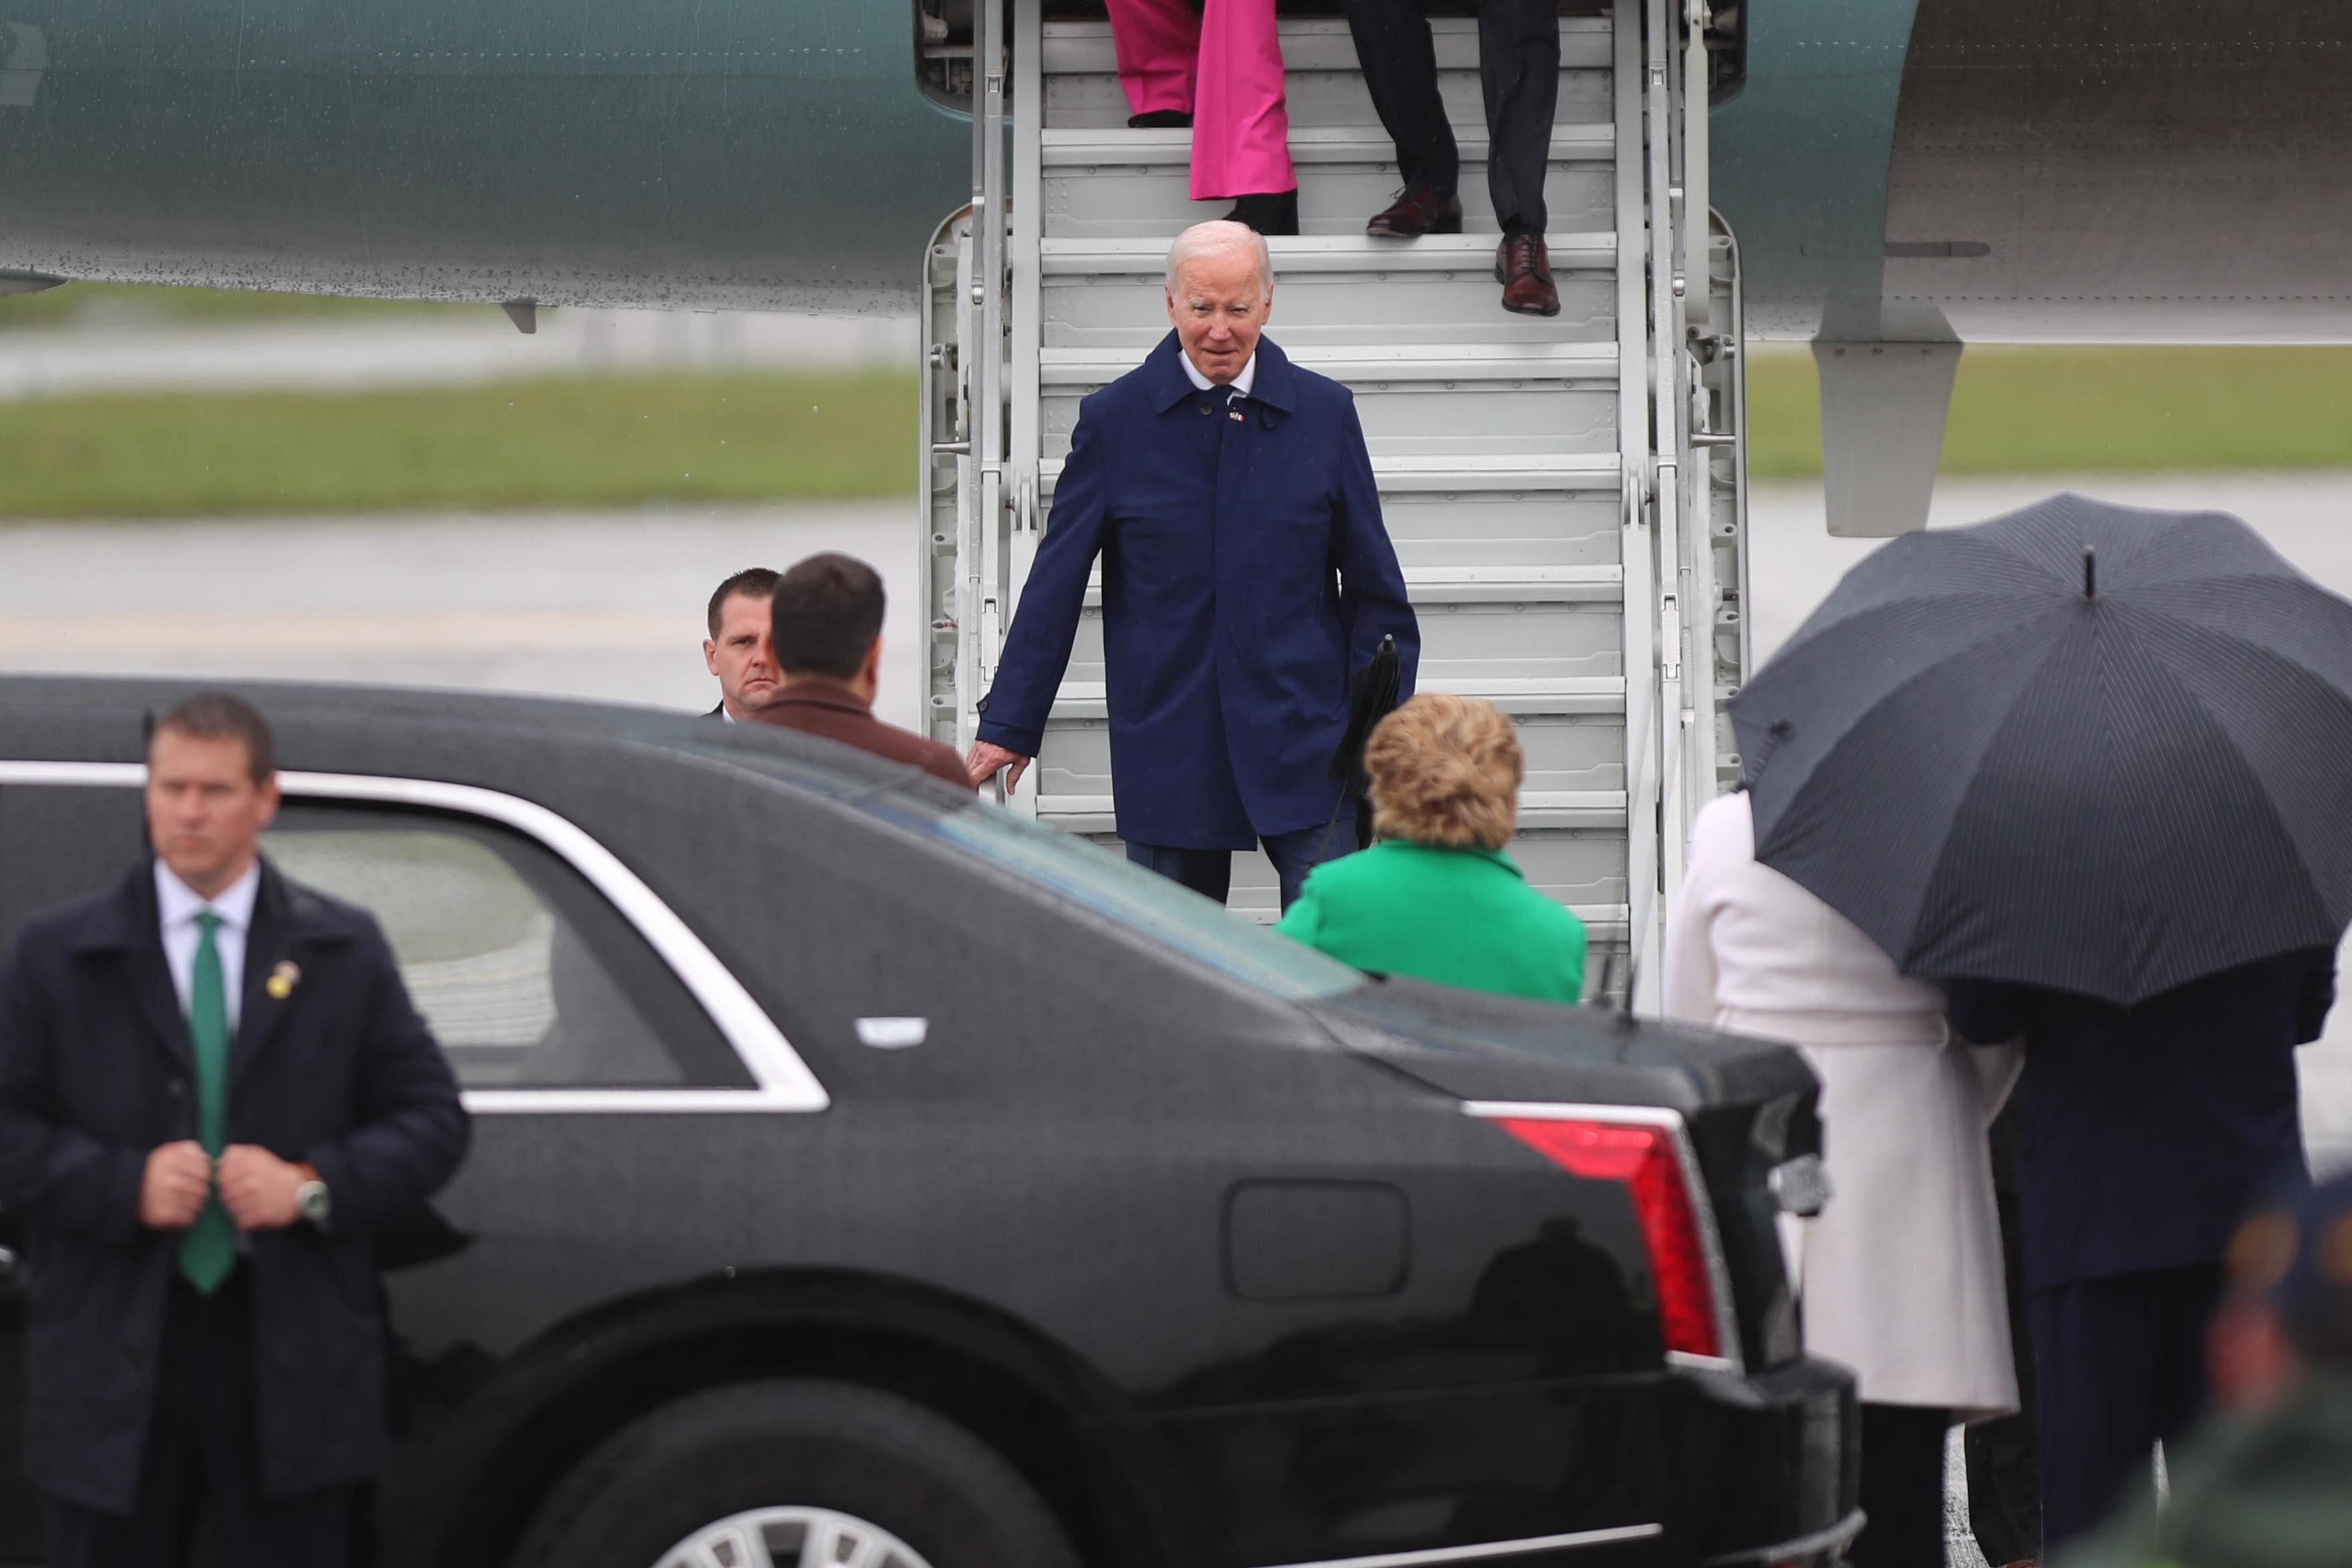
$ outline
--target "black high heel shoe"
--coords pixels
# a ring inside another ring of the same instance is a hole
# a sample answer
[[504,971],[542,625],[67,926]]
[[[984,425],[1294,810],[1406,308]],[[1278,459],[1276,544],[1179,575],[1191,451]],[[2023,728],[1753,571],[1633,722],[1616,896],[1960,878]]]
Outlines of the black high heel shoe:
[[1294,189],[1278,193],[1247,195],[1237,197],[1235,206],[1225,216],[1226,221],[1239,222],[1265,236],[1297,236],[1299,232],[1297,190]]

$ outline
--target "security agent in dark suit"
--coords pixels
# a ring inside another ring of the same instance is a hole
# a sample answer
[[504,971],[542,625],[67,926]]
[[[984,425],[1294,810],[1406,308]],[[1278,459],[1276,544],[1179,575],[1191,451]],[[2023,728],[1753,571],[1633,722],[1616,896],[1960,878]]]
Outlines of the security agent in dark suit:
[[28,922],[0,971],[0,1200],[27,1225],[26,1474],[44,1496],[49,1568],[160,1568],[186,1562],[197,1502],[213,1521],[224,1568],[337,1568],[353,1557],[361,1488],[386,1458],[386,1333],[372,1244],[376,1229],[412,1212],[458,1167],[468,1130],[452,1071],[409,1000],[387,944],[372,918],[283,879],[257,852],[278,803],[270,732],[258,714],[234,697],[191,698],[161,721],[150,748],[146,811],[155,854],[104,895],[47,911]]
[[725,578],[710,596],[707,610],[708,637],[702,645],[707,668],[720,682],[721,700],[707,716],[732,723],[747,721],[776,696],[782,682],[765,647],[770,627],[771,606],[781,576],[775,570],[753,566]]
[[2295,1047],[2317,1038],[2335,997],[2336,952],[2315,948],[2223,970],[2126,1009],[2087,997],[2023,986],[1955,980],[1947,986],[1952,1026],[1972,1042],[2024,1041],[2026,1064],[2017,1094],[2022,1147],[2021,1207],[2037,1388],[2044,1539],[2053,1549],[2099,1521],[2134,1486],[2151,1486],[2153,1446],[2184,1436],[2205,1407],[2207,1326],[2222,1290],[2222,1259],[2240,1221],[2255,1205],[2305,1190],[2310,1183],[2300,1129]]

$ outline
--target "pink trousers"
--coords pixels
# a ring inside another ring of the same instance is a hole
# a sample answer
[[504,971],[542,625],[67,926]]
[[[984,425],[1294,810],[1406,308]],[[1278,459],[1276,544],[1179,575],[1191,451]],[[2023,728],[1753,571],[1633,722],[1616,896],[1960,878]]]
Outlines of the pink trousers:
[[1274,0],[1205,0],[1202,16],[1195,16],[1187,0],[1108,0],[1119,77],[1133,113],[1172,110],[1194,116],[1190,195],[1196,201],[1290,191],[1297,183],[1286,148],[1287,125],[1284,78]]

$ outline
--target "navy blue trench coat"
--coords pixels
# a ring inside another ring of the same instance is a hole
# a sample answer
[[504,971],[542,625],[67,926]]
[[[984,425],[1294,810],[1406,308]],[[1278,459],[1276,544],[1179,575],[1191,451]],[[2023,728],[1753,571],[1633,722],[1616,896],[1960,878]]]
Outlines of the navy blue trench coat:
[[[195,1135],[193,1050],[163,952],[151,865],[142,862],[110,894],[42,913],[26,925],[0,975],[0,1202],[24,1215],[28,1236],[26,1472],[37,1488],[68,1502],[120,1514],[134,1505],[179,1236],[142,1229],[137,1215],[146,1156],[156,1146]],[[373,918],[287,880],[265,863],[247,946],[239,1026],[231,1046],[228,1139],[315,1164],[332,1198],[331,1224],[253,1234],[238,1267],[252,1271],[262,1484],[271,1495],[293,1496],[366,1479],[386,1459],[386,1335],[372,1241],[379,1226],[409,1215],[455,1172],[467,1142],[467,1121],[451,1069],[411,1002]],[[266,982],[281,963],[295,965],[292,991],[275,996]]]
[[1118,830],[1127,841],[1176,848],[1248,849],[1260,838],[1328,823],[1344,789],[1329,769],[1347,726],[1347,678],[1370,663],[1383,636],[1394,636],[1401,658],[1400,701],[1412,694],[1419,648],[1417,626],[1382,516],[1353,395],[1337,382],[1295,366],[1271,340],[1260,339],[1251,395],[1236,402],[1227,388],[1202,394],[1185,375],[1172,331],[1138,368],[1087,399],[990,695],[982,700],[978,739],[1034,756],[1073,646],[1091,565],[1100,555],[1108,703]]

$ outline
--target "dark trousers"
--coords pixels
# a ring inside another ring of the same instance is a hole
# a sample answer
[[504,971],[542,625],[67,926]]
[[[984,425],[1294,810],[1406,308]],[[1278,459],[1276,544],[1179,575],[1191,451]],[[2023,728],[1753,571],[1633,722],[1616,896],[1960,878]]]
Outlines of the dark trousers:
[[2041,1406],[2040,1447],[2046,1542],[2052,1550],[2093,1528],[2115,1510],[2153,1491],[2152,1450],[2159,1440],[2172,1449],[2203,1413],[2207,1392],[2206,1331],[2222,1287],[2218,1265],[2200,1265],[2084,1280],[2032,1292],[2032,1310]]
[[[1354,851],[1358,847],[1356,818],[1344,812],[1335,823],[1265,837],[1260,840],[1279,878],[1282,907],[1286,911],[1300,894],[1307,876],[1315,867]],[[1229,894],[1232,851],[1184,849],[1130,843],[1127,847],[1129,860],[1222,903]]]
[[1939,1568],[1944,1561],[1944,1467],[1946,1435],[1952,1422],[1949,1411],[1938,1408],[1864,1403],[1861,1406],[1861,1456],[1860,1502],[1868,1521],[1848,1554],[1853,1568]]
[[243,1267],[215,1295],[205,1298],[176,1278],[173,1283],[157,1377],[157,1393],[134,1510],[128,1518],[100,1512],[52,1499],[44,1500],[48,1568],[176,1568],[190,1561],[199,1515],[210,1518],[221,1568],[343,1568],[353,1560],[359,1489],[344,1488],[289,1500],[266,1498],[261,1484],[252,1301]]
[[[1482,89],[1490,139],[1488,183],[1496,212],[1505,232],[1542,233],[1548,221],[1544,188],[1556,109],[1560,56],[1557,0],[1481,0],[1478,8]],[[1458,190],[1460,153],[1441,97],[1431,28],[1418,0],[1346,0],[1347,15],[1370,98],[1397,151],[1402,179],[1451,195]]]
[[2020,1398],[2018,1414],[1969,1426],[1964,1439],[1971,1531],[1990,1568],[2042,1557],[2042,1520],[2035,1435],[2038,1417],[2037,1382],[2021,1248],[2020,1204],[2015,1192],[1997,1191],[2007,1288],[2008,1309]]

